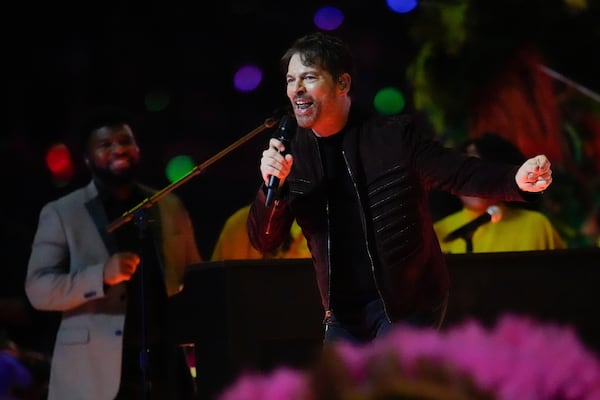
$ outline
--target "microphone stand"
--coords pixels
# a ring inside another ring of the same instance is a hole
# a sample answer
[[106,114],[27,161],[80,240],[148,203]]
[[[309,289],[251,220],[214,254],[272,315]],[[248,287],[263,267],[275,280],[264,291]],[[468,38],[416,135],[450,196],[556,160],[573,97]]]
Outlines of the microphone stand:
[[[182,177],[151,196],[146,198],[112,222],[107,226],[107,230],[110,234],[132,220],[138,228],[142,249],[146,248],[144,242],[146,237],[145,232],[148,226],[149,220],[146,211],[153,206],[161,199],[174,190],[188,181],[193,177],[202,173],[211,165],[242,145],[257,135],[268,129],[273,127],[277,123],[278,119],[274,118],[267,118],[264,123],[254,129],[204,162],[194,167],[186,174]],[[142,250],[141,259],[138,269],[140,276],[141,342],[142,346],[139,357],[139,361],[142,377],[143,399],[148,399],[148,392],[147,371],[149,363],[149,349],[147,343],[146,308],[146,284],[144,274],[144,259]]]
[[473,251],[473,237],[474,231],[470,231],[470,232],[465,234],[461,236],[460,237],[465,241],[466,245],[466,253],[472,253]]
[[151,207],[157,202],[172,191],[185,183],[193,177],[202,173],[211,165],[242,145],[252,138],[265,130],[274,127],[278,120],[274,118],[267,118],[265,122],[245,135],[201,164],[197,165],[193,168],[184,176],[139,203],[131,209],[127,211],[108,225],[107,229],[109,233],[114,231],[126,223],[132,220],[136,212],[141,209],[146,209]]

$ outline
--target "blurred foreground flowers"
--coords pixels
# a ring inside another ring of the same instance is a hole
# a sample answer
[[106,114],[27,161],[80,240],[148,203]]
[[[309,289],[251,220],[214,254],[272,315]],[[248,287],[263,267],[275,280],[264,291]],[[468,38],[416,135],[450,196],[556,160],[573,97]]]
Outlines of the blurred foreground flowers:
[[542,323],[523,316],[505,315],[498,319],[494,327],[487,328],[475,320],[468,321],[440,332],[409,327],[400,327],[374,343],[360,346],[348,343],[341,343],[325,346],[318,362],[309,370],[298,370],[282,367],[267,374],[244,374],[220,396],[220,400],[439,400],[600,400],[600,358],[582,344],[572,328],[548,323]]

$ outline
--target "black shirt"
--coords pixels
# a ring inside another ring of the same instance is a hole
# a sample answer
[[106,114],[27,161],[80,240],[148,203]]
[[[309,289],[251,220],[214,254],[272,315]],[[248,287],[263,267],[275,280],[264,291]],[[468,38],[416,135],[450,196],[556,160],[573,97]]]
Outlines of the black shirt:
[[328,207],[331,241],[331,310],[342,309],[354,309],[362,306],[378,297],[373,276],[372,264],[367,251],[367,243],[361,215],[362,207],[358,193],[360,183],[357,178],[353,182],[342,151],[343,131],[335,135],[324,138],[318,138],[328,191]]

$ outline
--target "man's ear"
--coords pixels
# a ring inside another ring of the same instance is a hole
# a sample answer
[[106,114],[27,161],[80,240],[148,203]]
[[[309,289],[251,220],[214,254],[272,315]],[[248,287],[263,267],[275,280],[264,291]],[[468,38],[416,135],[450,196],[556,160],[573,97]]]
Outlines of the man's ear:
[[349,90],[351,82],[351,79],[349,74],[347,73],[343,73],[338,79],[338,84],[340,89],[345,90]]

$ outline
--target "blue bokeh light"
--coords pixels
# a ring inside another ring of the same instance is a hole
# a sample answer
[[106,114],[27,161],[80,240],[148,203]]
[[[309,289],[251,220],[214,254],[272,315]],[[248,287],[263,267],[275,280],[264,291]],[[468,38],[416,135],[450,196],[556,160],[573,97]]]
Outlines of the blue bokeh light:
[[263,75],[262,70],[258,67],[254,65],[246,65],[239,68],[235,74],[233,83],[235,88],[239,91],[244,92],[249,92],[255,90],[259,86],[262,81]]
[[393,11],[399,13],[407,13],[413,10],[417,6],[418,2],[417,0],[386,0],[388,7]]
[[344,18],[343,12],[339,9],[335,7],[331,6],[325,6],[316,11],[314,16],[313,21],[316,26],[320,29],[328,31],[334,30],[340,27],[343,22]]

